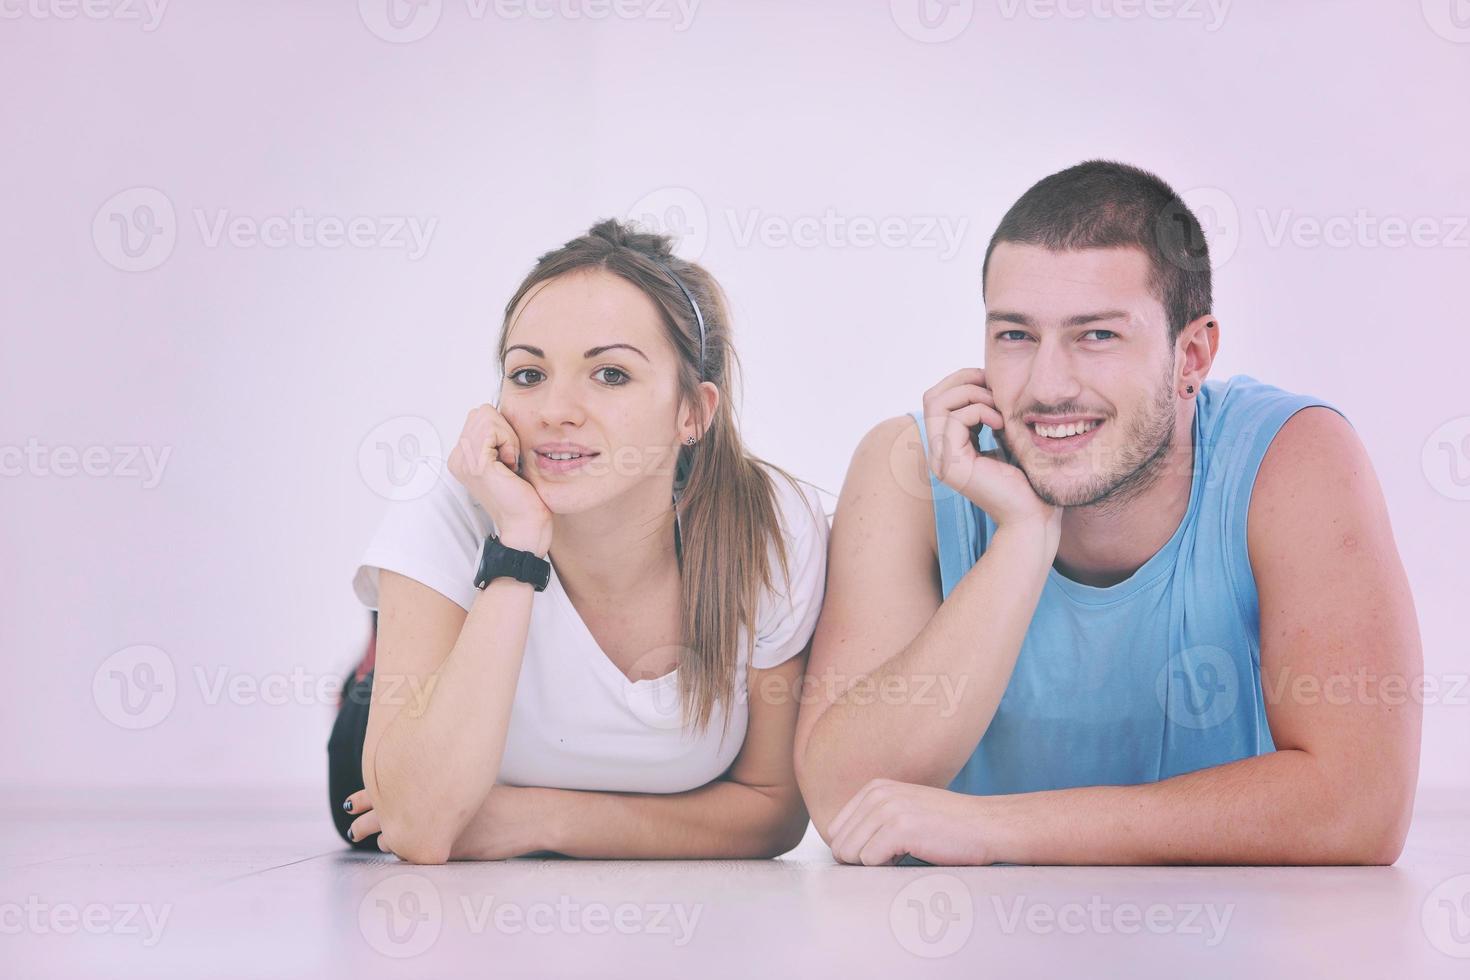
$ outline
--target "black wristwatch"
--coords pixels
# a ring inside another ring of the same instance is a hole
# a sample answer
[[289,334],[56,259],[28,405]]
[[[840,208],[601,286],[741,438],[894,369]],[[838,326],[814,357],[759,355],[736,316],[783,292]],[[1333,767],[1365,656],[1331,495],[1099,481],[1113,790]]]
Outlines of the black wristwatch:
[[505,545],[492,533],[484,541],[479,567],[474,584],[476,588],[483,590],[494,578],[507,577],[533,585],[537,592],[543,591],[549,583],[552,568],[550,562],[537,556],[531,552],[513,549]]

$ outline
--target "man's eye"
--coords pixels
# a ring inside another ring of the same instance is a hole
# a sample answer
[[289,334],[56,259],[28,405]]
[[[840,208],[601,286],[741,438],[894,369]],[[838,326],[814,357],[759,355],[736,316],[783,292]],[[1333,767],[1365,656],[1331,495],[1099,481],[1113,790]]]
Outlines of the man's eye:
[[[617,368],[611,367],[598,368],[597,374],[603,377],[604,383],[610,386],[621,386],[627,383],[629,376],[624,372]],[[609,372],[624,380],[612,381],[607,381],[606,376]]]
[[[1005,340],[1014,339],[1022,339],[1024,336],[1024,332],[1019,330],[1009,330],[1001,332],[997,335],[999,339]],[[1009,335],[1018,335],[1013,338]]]
[[531,368],[523,368],[511,373],[508,377],[512,379],[514,383],[523,387],[535,382],[530,382],[517,380],[519,377],[527,373],[539,375],[542,374],[537,369]]
[[1099,337],[1098,339],[1102,340],[1111,339],[1117,335],[1114,331],[1098,328],[1088,332],[1098,334],[1107,334],[1107,337]]

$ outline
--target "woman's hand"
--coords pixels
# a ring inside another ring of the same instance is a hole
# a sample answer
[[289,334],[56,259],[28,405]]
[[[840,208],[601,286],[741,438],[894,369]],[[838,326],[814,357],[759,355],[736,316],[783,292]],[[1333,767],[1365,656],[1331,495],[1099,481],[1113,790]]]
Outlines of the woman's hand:
[[468,412],[462,433],[448,460],[448,469],[490,516],[499,537],[508,547],[544,555],[550,550],[552,534],[551,513],[535,488],[520,475],[521,448],[514,430],[493,405],[484,404]]
[[379,834],[378,846],[381,851],[392,853],[392,848],[386,836],[382,834],[380,820],[366,788],[349,795],[344,802],[344,809],[357,817],[348,827],[348,836],[353,842],[361,841],[374,834]]
[[[451,848],[449,860],[497,860],[546,851],[551,814],[542,804],[549,803],[549,792],[533,787],[520,787],[496,783],[479,809]],[[376,833],[380,834],[378,844],[380,850],[392,853],[392,843],[381,832],[382,828],[368,791],[364,789],[350,795],[348,812],[358,816],[349,827],[349,836],[356,842]]]
[[993,393],[985,386],[985,370],[972,368],[956,371],[925,392],[923,400],[929,467],[940,481],[965,496],[992,517],[997,526],[1033,522],[1059,534],[1061,509],[1046,503],[1034,492],[1023,470],[1003,458],[1001,451],[978,452],[971,433],[972,427],[983,423],[997,430],[1004,428],[1004,418],[996,407]]

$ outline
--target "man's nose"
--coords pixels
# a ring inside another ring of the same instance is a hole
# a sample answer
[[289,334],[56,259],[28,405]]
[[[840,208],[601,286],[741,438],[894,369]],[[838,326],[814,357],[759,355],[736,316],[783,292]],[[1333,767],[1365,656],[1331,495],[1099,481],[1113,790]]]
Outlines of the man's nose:
[[1031,400],[1049,406],[1058,406],[1075,400],[1080,389],[1070,349],[1060,339],[1044,337],[1038,344],[1036,353],[1032,360],[1028,387]]

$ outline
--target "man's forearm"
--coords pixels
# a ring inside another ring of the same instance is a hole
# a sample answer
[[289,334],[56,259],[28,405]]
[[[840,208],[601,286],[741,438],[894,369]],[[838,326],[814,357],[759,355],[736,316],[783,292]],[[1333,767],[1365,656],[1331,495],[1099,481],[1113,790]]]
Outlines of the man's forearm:
[[1282,750],[1144,785],[1087,787],[991,797],[976,797],[975,831],[995,862],[1052,865],[1229,864],[1262,865],[1337,864],[1391,864],[1400,854],[1412,807],[1413,785],[1390,770],[1381,777],[1353,780],[1330,774],[1309,752]]
[[[617,859],[738,858],[774,857],[794,847],[806,829],[807,815],[795,786],[785,789],[754,787],[722,778],[686,793],[648,794],[529,788],[535,799],[530,815],[540,826],[531,830],[529,850],[550,851],[571,857]],[[505,854],[474,854],[474,836],[467,833],[463,859],[501,857]]]
[[[946,786],[968,758],[987,729],[1007,685],[1055,553],[1043,528],[1001,527],[986,550],[911,643],[871,674],[851,681],[837,680],[845,688],[816,721],[804,750],[803,789],[819,830],[866,781],[879,777],[936,786]],[[808,679],[820,685],[829,681],[816,673]]]

